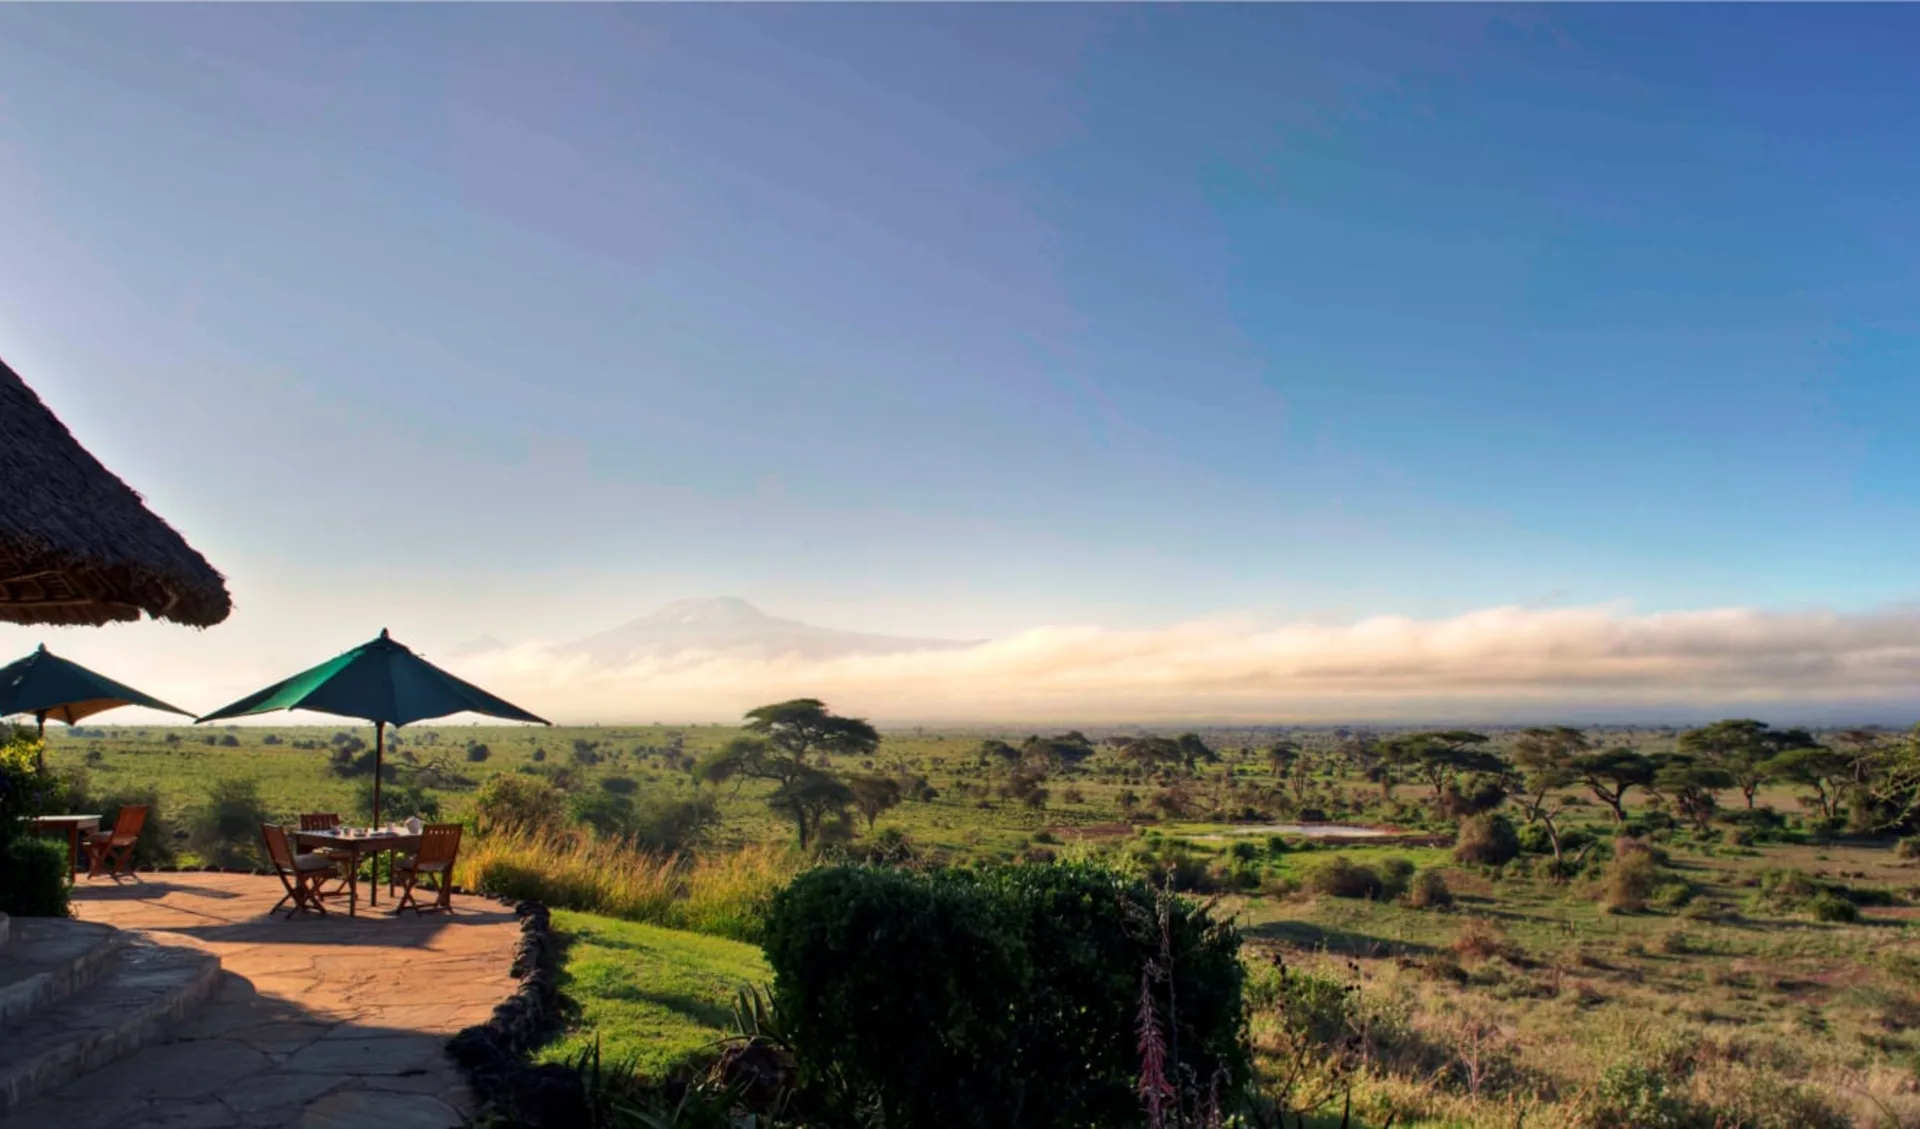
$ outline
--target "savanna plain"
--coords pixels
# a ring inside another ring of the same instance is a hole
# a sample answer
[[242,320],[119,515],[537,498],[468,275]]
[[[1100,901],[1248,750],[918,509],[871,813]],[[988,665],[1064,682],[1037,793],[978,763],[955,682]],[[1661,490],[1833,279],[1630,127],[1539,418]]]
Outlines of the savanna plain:
[[[559,728],[429,725],[398,731],[384,754],[383,817],[459,821],[469,828],[457,881],[467,888],[546,903],[566,941],[559,971],[567,1018],[536,1058],[582,1070],[596,1122],[611,1125],[974,1125],[965,1113],[914,1114],[916,1096],[975,1095],[980,1124],[1572,1127],[1920,1128],[1920,737],[1891,729],[1793,730],[1736,720],[1694,727],[1423,729],[1290,728],[877,730],[804,700],[757,709],[738,725]],[[375,773],[370,730],[346,726],[50,729],[46,757],[72,811],[152,805],[141,865],[259,867],[258,824],[322,810],[365,822]],[[1025,1045],[1007,1031],[1049,988],[1040,951],[1080,943],[1018,931],[1062,928],[1085,905],[1087,933],[1128,933],[1140,955],[1060,993],[1101,993],[1066,1010],[1100,1047],[1052,1064],[999,1062]],[[839,939],[874,935],[877,921],[917,938],[880,969],[835,962]],[[762,1087],[720,1067],[753,1045],[779,1050]],[[952,955],[1002,935],[994,967],[968,970]],[[1101,918],[1100,890],[1119,891],[1132,916]],[[1019,997],[986,1004],[995,975],[1019,983]],[[1009,925],[1040,897],[1050,924]]]

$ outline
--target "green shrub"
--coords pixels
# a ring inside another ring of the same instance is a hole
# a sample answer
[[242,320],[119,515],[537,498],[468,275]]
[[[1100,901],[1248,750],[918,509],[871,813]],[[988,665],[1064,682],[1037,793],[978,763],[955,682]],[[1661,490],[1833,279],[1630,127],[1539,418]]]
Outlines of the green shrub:
[[1385,900],[1396,899],[1406,893],[1416,869],[1412,862],[1404,858],[1391,857],[1382,861],[1378,867],[1381,884],[1380,897]]
[[[804,873],[774,899],[765,931],[775,1007],[795,1052],[801,1096],[827,1110],[827,1122],[871,1110],[883,1124],[980,1129],[1015,1124],[1045,1129],[1140,1123],[1138,1040],[1144,985],[1149,985],[1159,1024],[1177,1015],[1165,1072],[1171,1078],[1221,1079],[1224,1092],[1236,1090],[1249,1074],[1241,1008],[1243,977],[1237,932],[1199,906],[1098,867],[1055,865],[916,872],[844,865]],[[1147,981],[1164,952],[1170,954],[1170,980]]]
[[630,796],[601,791],[577,793],[568,799],[569,816],[573,822],[590,827],[600,834],[610,836],[624,836],[629,834],[635,815],[634,802]]
[[702,795],[683,799],[659,798],[637,806],[630,827],[630,834],[636,845],[646,850],[664,854],[674,854],[690,850],[702,844],[720,820],[719,808],[711,796]]
[[1652,853],[1642,850],[1629,850],[1616,853],[1614,860],[1608,864],[1601,881],[1601,905],[1609,913],[1637,913],[1645,910],[1647,903],[1660,879],[1659,867]]
[[1312,865],[1303,876],[1303,887],[1310,892],[1324,896],[1361,899],[1378,899],[1383,894],[1384,887],[1379,874],[1371,868],[1355,864],[1345,857],[1337,855]]
[[1688,905],[1694,898],[1696,892],[1692,884],[1684,880],[1668,880],[1656,886],[1651,895],[1651,899],[1653,903],[1664,908],[1677,909]]
[[1456,861],[1465,864],[1496,866],[1503,865],[1518,856],[1520,849],[1518,836],[1510,820],[1496,812],[1472,816],[1462,821],[1459,827],[1453,854]]
[[1850,900],[1837,894],[1829,892],[1822,892],[1814,897],[1808,905],[1816,921],[1835,923],[1853,923],[1858,921],[1860,917],[1859,908]]
[[22,917],[65,917],[68,912],[68,888],[70,856],[64,840],[22,836],[0,848],[0,913]]
[[1589,1116],[1590,1129],[1706,1129],[1712,1122],[1703,1122],[1703,1111],[1682,1094],[1673,1091],[1670,1078],[1661,1070],[1640,1064],[1617,1064],[1605,1070],[1596,1086]]
[[216,781],[210,791],[206,804],[193,813],[188,844],[208,865],[231,868],[258,869],[264,866],[260,826],[272,819],[259,796],[257,781],[251,778],[229,778]]
[[1441,872],[1433,869],[1421,870],[1414,875],[1405,898],[1408,905],[1420,909],[1442,909],[1452,907],[1454,900]]
[[473,807],[477,825],[482,832],[513,832],[531,834],[545,834],[559,829],[565,821],[565,798],[545,780],[518,773],[496,775],[485,782],[475,797]]
[[23,820],[47,813],[58,798],[58,785],[51,775],[39,768],[40,743],[36,740],[20,736],[16,730],[0,747],[0,848],[24,834]]

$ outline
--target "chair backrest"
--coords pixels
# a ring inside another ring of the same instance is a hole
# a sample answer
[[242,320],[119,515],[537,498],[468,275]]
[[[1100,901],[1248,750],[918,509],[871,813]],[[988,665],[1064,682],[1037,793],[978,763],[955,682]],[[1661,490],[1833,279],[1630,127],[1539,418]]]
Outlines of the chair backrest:
[[340,825],[340,816],[336,813],[306,813],[299,816],[299,829],[303,831],[327,831],[337,829]]
[[113,838],[137,838],[148,816],[149,808],[145,805],[123,805],[118,812],[113,833]]
[[420,846],[416,856],[420,863],[438,862],[451,863],[456,859],[463,829],[461,824],[430,824],[423,827]]
[[285,829],[276,824],[264,823],[261,827],[262,836],[270,861],[275,868],[283,873],[290,873],[296,868],[293,855]]

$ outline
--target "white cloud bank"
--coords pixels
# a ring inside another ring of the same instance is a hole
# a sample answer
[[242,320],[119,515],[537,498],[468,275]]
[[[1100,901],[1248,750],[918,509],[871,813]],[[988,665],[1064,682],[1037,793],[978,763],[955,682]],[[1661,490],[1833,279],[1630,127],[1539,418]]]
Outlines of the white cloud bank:
[[609,669],[528,645],[448,663],[459,672],[558,722],[726,720],[759,703],[799,695],[823,697],[837,709],[892,722],[1241,720],[1278,721],[1687,717],[1734,709],[1767,717],[1903,718],[1920,710],[1920,610],[1900,608],[1860,614],[1719,609],[1636,615],[1626,603],[1555,609],[1491,608],[1437,621],[1384,616],[1344,625],[1296,624],[1271,629],[1230,621],[1200,621],[1145,632],[1049,626],[962,650],[807,661],[688,652]]

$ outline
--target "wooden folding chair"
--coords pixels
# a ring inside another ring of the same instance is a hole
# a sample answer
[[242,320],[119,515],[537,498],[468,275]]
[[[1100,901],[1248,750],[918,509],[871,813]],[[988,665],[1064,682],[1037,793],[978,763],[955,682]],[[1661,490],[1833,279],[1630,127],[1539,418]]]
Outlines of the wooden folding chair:
[[339,891],[325,891],[322,884],[329,877],[342,878],[340,862],[317,853],[301,855],[294,852],[284,828],[274,824],[261,824],[261,832],[269,859],[286,890],[285,896],[268,912],[276,912],[290,901],[294,904],[287,914],[288,918],[309,910],[326,915],[323,899],[341,895]]
[[419,848],[415,854],[401,859],[394,865],[394,875],[404,880],[401,897],[393,912],[397,914],[410,907],[418,914],[429,911],[421,906],[415,896],[416,886],[424,877],[433,879],[425,888],[434,891],[436,895],[430,911],[451,913],[452,877],[463,829],[460,824],[430,824],[423,828]]
[[89,865],[87,878],[91,879],[104,873],[116,879],[132,873],[132,856],[149,811],[146,805],[123,805],[119,811],[112,831],[90,834],[84,842]]

